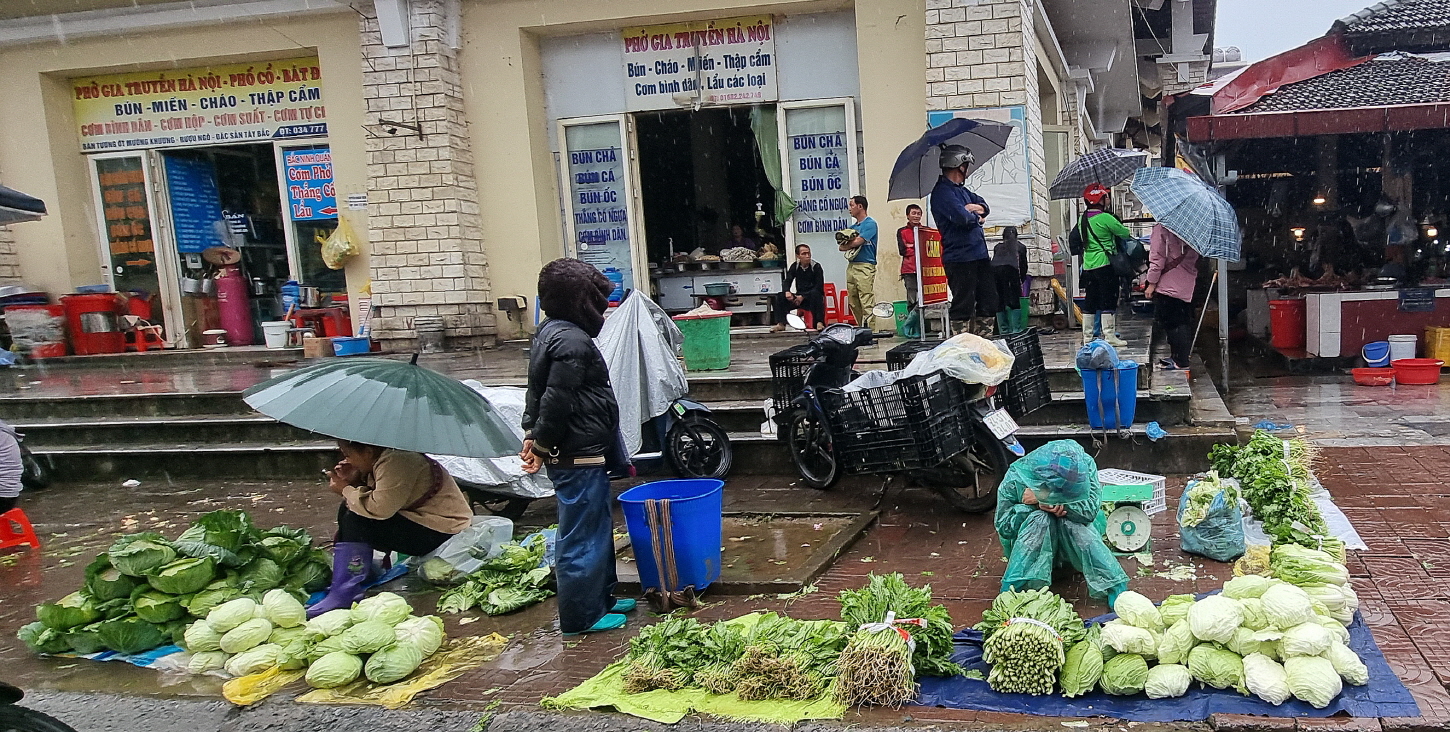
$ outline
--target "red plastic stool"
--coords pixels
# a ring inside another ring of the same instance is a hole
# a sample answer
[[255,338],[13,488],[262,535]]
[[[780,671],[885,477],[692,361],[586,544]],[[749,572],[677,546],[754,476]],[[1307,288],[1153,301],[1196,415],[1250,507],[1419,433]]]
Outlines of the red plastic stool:
[[27,516],[21,508],[15,507],[0,516],[0,549],[26,545],[38,550],[41,545]]
[[815,325],[813,313],[808,309],[797,309],[796,312],[802,317],[807,329],[813,329]]
[[825,302],[825,323],[830,325],[841,321],[841,314],[838,305],[834,283],[823,283],[823,295]]
[[850,307],[849,291],[844,289],[838,293],[838,308],[841,322],[853,325],[858,325],[853,312]]

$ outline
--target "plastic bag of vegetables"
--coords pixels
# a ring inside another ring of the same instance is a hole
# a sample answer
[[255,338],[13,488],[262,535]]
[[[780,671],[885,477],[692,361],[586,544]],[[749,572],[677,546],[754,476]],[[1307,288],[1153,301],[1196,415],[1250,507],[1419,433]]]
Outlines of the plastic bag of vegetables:
[[1190,484],[1181,497],[1177,515],[1183,551],[1225,562],[1234,560],[1243,555],[1246,547],[1243,529],[1243,516],[1239,507],[1238,490],[1233,484],[1220,481],[1217,472],[1211,471],[1207,477]]

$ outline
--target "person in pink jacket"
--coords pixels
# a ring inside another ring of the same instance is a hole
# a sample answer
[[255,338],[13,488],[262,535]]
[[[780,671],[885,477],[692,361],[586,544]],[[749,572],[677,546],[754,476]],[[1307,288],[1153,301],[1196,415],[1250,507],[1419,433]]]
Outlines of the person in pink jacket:
[[1156,224],[1152,230],[1149,254],[1146,295],[1153,301],[1155,320],[1165,332],[1171,349],[1171,358],[1161,360],[1160,365],[1166,369],[1186,369],[1189,365],[1193,338],[1194,310],[1192,305],[1197,277],[1199,254],[1175,234],[1161,224]]

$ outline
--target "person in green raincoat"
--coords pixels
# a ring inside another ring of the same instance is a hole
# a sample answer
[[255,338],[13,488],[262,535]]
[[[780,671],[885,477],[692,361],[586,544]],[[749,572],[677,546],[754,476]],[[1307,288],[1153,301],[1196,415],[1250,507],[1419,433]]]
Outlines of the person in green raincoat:
[[1106,519],[1101,507],[1101,487],[1095,462],[1075,440],[1056,440],[1040,447],[1011,465],[999,490],[994,523],[1008,563],[1001,585],[1002,591],[1044,588],[1051,584],[1054,566],[1070,566],[1084,574],[1092,597],[1106,599],[1110,606],[1119,593],[1127,589],[1128,577],[1102,538]]

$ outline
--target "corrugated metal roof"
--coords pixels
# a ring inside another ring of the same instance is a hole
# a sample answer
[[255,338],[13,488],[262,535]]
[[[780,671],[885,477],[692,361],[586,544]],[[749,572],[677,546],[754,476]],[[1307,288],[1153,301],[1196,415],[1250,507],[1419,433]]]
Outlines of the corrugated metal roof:
[[1326,73],[1303,81],[1285,85],[1251,105],[1233,113],[1240,114],[1328,109],[1342,109],[1450,102],[1450,62],[1442,61],[1439,56],[1430,57],[1401,54],[1388,54],[1358,65]]

